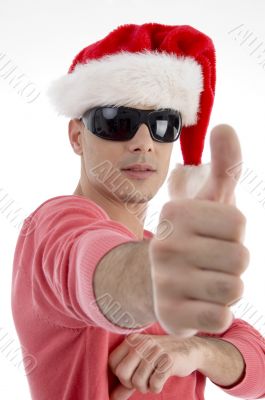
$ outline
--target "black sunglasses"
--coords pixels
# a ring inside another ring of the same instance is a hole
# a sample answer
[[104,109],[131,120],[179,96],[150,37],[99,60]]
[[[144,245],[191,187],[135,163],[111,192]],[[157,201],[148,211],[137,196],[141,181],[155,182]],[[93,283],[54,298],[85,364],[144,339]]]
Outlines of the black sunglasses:
[[154,141],[163,142],[174,142],[179,138],[182,126],[181,115],[179,111],[169,109],[151,110],[141,110],[133,108],[121,106],[119,107],[110,105],[112,106],[95,107],[86,111],[80,119],[83,121],[87,129],[97,136],[104,139],[116,141],[128,141],[135,135],[141,123],[145,123],[148,127],[151,135]]

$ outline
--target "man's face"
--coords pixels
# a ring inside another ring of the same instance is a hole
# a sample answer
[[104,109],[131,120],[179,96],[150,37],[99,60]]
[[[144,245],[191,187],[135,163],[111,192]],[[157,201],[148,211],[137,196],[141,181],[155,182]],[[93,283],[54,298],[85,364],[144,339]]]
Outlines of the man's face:
[[[152,199],[164,182],[167,175],[173,143],[162,143],[153,141],[147,126],[143,124],[139,126],[138,130],[133,138],[128,141],[121,142],[102,139],[98,137],[88,130],[81,121],[76,119],[69,122],[69,136],[72,146],[77,154],[81,155],[82,160],[81,177],[82,192],[88,195],[97,192],[97,195],[102,195],[106,198],[116,200],[122,202],[145,203]],[[143,179],[138,179],[130,176],[122,169],[128,167],[129,164],[137,164],[142,163],[150,164],[155,170],[150,176]],[[152,109],[140,105],[132,107],[142,109]]]

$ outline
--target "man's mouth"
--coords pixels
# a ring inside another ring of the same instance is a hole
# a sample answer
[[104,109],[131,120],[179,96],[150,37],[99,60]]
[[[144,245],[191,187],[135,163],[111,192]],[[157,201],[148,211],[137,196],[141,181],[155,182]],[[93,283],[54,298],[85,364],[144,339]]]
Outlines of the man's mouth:
[[128,176],[128,177],[136,179],[145,179],[155,174],[155,171],[151,170],[146,170],[128,169],[123,169],[122,172]]
[[146,164],[131,164],[121,170],[141,171],[155,171],[155,169],[152,165]]

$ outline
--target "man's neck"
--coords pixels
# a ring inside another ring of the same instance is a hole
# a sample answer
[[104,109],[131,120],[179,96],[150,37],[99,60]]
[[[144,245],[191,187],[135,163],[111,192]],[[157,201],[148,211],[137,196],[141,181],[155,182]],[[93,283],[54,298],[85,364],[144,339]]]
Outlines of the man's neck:
[[141,203],[138,205],[133,203],[130,208],[130,204],[125,205],[104,197],[100,196],[97,192],[93,191],[88,193],[84,193],[81,187],[79,183],[73,194],[79,196],[86,197],[93,201],[103,209],[108,215],[110,219],[118,222],[122,224],[135,235],[138,240],[144,240],[144,223],[146,212],[147,204]]

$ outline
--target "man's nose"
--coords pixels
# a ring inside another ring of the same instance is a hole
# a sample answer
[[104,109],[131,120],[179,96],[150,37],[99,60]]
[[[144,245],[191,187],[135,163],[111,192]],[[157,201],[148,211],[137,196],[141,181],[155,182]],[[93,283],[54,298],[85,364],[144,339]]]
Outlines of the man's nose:
[[152,151],[154,146],[154,142],[151,136],[151,134],[147,125],[143,123],[139,126],[137,131],[132,139],[131,139],[127,142],[131,151],[133,151],[137,149],[141,149],[147,151]]

